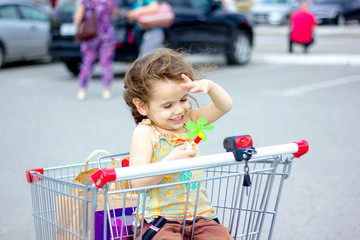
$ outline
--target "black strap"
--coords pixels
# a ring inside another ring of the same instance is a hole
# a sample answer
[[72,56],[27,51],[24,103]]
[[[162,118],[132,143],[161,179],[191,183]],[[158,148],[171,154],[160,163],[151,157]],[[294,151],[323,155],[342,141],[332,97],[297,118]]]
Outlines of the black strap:
[[[167,221],[167,219],[163,217],[159,216],[153,221],[151,226],[149,228],[144,234],[142,238],[144,240],[151,240],[154,236],[157,232],[158,233],[163,226]],[[214,218],[213,220],[219,224],[220,224],[220,222],[218,218]]]
[[167,220],[163,217],[159,216],[154,220],[152,224],[149,228],[144,234],[142,238],[144,240],[148,240],[152,239],[155,234],[161,229],[166,222]]

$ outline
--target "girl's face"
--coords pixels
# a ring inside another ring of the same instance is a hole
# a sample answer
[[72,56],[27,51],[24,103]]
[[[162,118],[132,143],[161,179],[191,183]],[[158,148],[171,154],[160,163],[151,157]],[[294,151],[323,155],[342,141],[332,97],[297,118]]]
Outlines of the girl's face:
[[147,113],[147,117],[151,120],[154,125],[159,128],[159,130],[165,133],[184,133],[184,124],[187,117],[189,113],[190,108],[190,104],[188,100],[188,92],[180,87],[181,81],[155,81],[152,85],[151,97],[148,103],[145,108]]

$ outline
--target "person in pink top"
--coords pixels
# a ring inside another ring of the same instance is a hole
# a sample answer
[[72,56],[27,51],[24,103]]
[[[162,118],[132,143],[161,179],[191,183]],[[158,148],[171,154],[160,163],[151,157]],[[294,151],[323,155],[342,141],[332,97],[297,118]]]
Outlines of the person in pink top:
[[292,53],[293,51],[293,43],[302,44],[304,47],[304,52],[306,53],[308,48],[314,41],[314,29],[317,24],[315,16],[309,10],[308,1],[303,0],[299,9],[293,12],[290,17],[290,26],[291,28],[289,40],[289,52]]

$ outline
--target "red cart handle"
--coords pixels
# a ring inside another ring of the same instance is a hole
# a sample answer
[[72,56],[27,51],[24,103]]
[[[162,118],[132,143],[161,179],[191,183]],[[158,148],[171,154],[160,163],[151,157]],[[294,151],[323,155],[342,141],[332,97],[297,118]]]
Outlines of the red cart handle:
[[97,188],[100,188],[108,182],[114,181],[116,180],[116,176],[115,169],[111,169],[103,168],[91,175],[91,177],[94,183]]
[[42,168],[38,168],[34,169],[26,170],[26,174],[27,182],[30,183],[35,182],[41,180],[41,178],[35,177],[34,177],[29,173],[34,172],[35,172],[39,173],[43,175],[44,173],[44,169]]
[[307,153],[309,149],[309,145],[307,141],[306,140],[302,140],[298,142],[294,142],[298,145],[298,152],[294,153],[293,154],[294,157],[298,158]]

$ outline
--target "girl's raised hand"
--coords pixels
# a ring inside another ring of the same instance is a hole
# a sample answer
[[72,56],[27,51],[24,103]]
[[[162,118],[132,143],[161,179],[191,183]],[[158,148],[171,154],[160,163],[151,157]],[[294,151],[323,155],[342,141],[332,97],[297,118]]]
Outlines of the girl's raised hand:
[[183,74],[181,76],[184,80],[185,83],[183,83],[179,86],[182,88],[187,91],[191,93],[203,92],[204,95],[208,94],[208,92],[210,89],[211,85],[211,81],[209,80],[205,80],[205,79],[197,81],[192,81],[187,75]]

